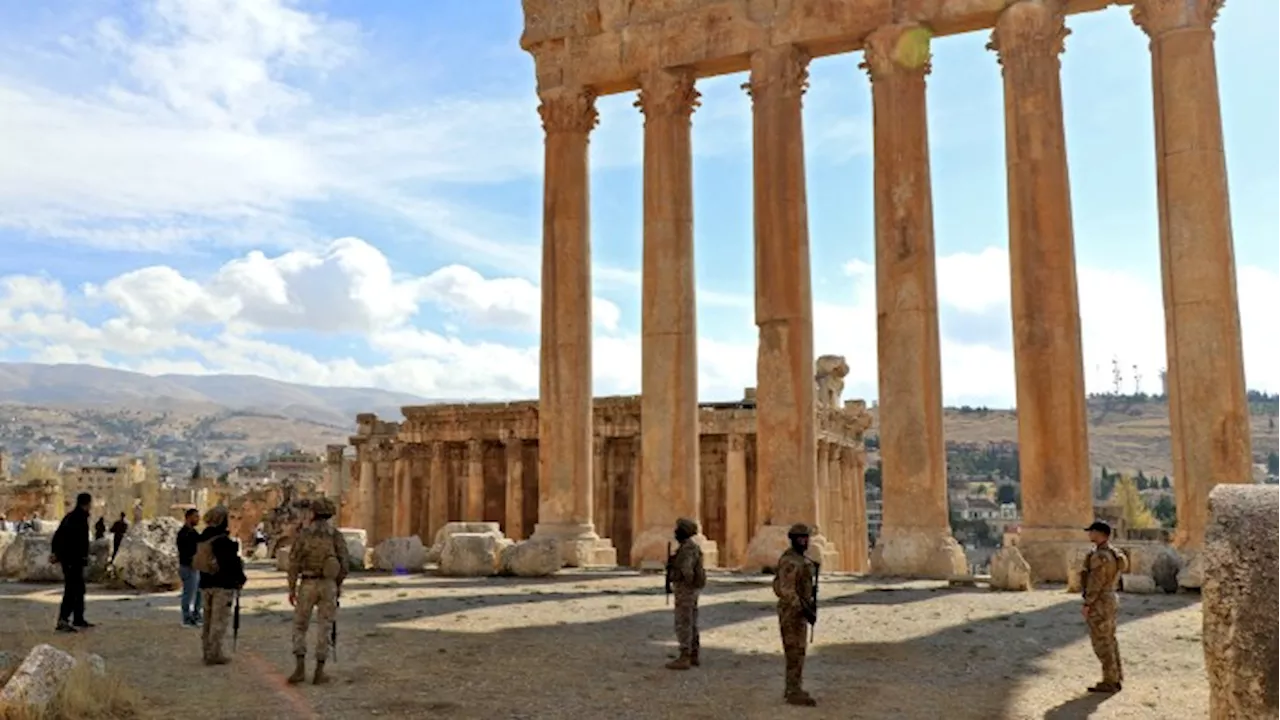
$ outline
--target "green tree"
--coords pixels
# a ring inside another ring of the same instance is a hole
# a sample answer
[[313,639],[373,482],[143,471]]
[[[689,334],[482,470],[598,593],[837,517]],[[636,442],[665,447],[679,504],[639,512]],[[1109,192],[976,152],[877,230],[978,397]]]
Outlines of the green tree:
[[1136,483],[1133,478],[1122,475],[1116,483],[1114,499],[1121,506],[1126,526],[1133,529],[1150,529],[1160,525],[1145,504],[1138,490]]
[[17,477],[22,481],[47,480],[58,479],[58,474],[56,468],[51,458],[42,452],[38,452],[28,455],[24,460],[21,473]]
[[1168,476],[1164,475],[1161,481],[1161,489],[1167,490],[1171,490],[1171,482]]
[[1162,496],[1153,509],[1153,514],[1160,522],[1162,526],[1169,528],[1173,527],[1176,523],[1176,506],[1169,495]]
[[1268,474],[1280,474],[1280,455],[1275,451],[1268,453],[1266,463]]
[[997,500],[1001,503],[1018,503],[1018,498],[1017,487],[1010,484],[999,486],[997,493]]
[[201,464],[198,460],[192,469],[191,478],[192,481],[197,481],[201,479],[202,475],[202,469]]

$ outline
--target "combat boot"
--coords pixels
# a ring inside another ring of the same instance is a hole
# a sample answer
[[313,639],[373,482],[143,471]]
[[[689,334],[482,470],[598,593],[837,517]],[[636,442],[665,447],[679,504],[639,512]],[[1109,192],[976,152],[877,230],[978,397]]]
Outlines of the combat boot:
[[679,657],[669,662],[665,666],[666,668],[672,670],[689,670],[693,663],[691,656],[687,653],[681,653]]
[[329,682],[329,679],[324,670],[325,666],[325,660],[318,660],[315,669],[313,677],[313,684],[320,685]]
[[690,664],[694,667],[700,667],[700,660],[699,651],[694,650],[690,655]]
[[296,663],[294,672],[287,679],[288,684],[297,684],[305,681],[305,656],[295,656],[295,661]]
[[1104,681],[1088,688],[1088,692],[1099,693],[1114,693],[1120,691],[1121,687],[1120,683],[1114,683]]
[[792,705],[812,707],[817,705],[816,700],[809,695],[806,691],[799,690],[788,694],[785,699],[786,703]]

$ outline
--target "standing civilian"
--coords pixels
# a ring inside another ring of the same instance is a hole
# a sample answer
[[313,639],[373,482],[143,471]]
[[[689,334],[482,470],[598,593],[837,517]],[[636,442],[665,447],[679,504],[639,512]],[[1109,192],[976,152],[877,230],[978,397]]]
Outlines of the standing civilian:
[[181,595],[182,626],[191,628],[200,627],[202,620],[202,604],[199,589],[199,573],[192,567],[199,540],[199,533],[195,528],[199,521],[199,511],[190,507],[184,514],[184,524],[178,533],[176,542],[179,562],[179,574],[182,582]]
[[99,540],[104,538],[107,530],[104,517],[100,516],[95,525],[94,526],[94,541]]
[[126,514],[122,511],[118,520],[111,526],[110,531],[113,536],[113,543],[112,562],[114,560],[124,537],[128,530],[129,526],[126,520]]
[[77,629],[94,627],[85,618],[85,581],[84,576],[90,550],[89,533],[89,521],[92,499],[88,493],[82,493],[77,496],[75,508],[62,519],[51,541],[52,561],[61,565],[64,578],[64,590],[61,602],[56,631],[74,633]]

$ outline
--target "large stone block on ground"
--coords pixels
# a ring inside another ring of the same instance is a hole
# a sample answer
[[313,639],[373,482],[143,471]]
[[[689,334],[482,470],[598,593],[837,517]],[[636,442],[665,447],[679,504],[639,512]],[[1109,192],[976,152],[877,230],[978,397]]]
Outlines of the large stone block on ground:
[[445,542],[438,569],[443,576],[478,577],[496,575],[502,568],[502,554],[504,549],[513,545],[513,541],[486,532],[482,533],[453,533]]
[[39,712],[56,696],[67,676],[76,664],[75,657],[50,645],[42,644],[32,649],[18,668],[0,691],[0,707],[7,706],[19,708],[24,707]]
[[1184,564],[1177,576],[1179,587],[1190,590],[1199,590],[1203,584],[1203,565],[1204,559],[1202,553],[1192,550],[1184,560]]
[[373,566],[379,570],[395,572],[419,572],[423,570],[426,564],[426,550],[418,536],[406,536],[408,537],[389,538],[378,544],[374,551],[373,558]]
[[1278,660],[1278,575],[1280,532],[1280,489],[1275,486],[1223,484],[1214,488],[1209,497],[1209,518],[1204,548],[1200,556],[1203,560],[1203,644],[1210,689],[1210,716],[1212,720],[1277,718],[1278,704],[1277,682],[1280,671]]
[[1156,556],[1151,565],[1151,576],[1155,585],[1166,593],[1172,594],[1178,592],[1178,576],[1182,568],[1183,563],[1181,557],[1172,548],[1165,548]]
[[347,546],[349,570],[363,570],[366,566],[365,562],[367,539],[367,531],[357,528],[341,528],[340,531]]
[[15,536],[0,558],[0,574],[24,582],[42,583],[49,582],[61,582],[63,578],[61,565],[49,562],[53,537],[48,534],[25,532]]
[[1031,566],[1016,547],[1008,546],[1000,549],[992,557],[990,563],[990,588],[998,590],[1021,591],[1032,590],[1031,571]]
[[1120,591],[1131,594],[1154,594],[1158,589],[1154,581],[1149,575],[1131,574],[1124,574],[1120,576],[1119,583]]
[[552,575],[559,571],[562,565],[562,551],[558,541],[551,539],[540,539],[518,542],[504,547],[501,552],[500,567],[502,574],[523,577],[539,577]]
[[[0,558],[3,558],[4,552],[12,543],[16,537],[16,533],[9,531],[0,531]],[[0,568],[0,576],[3,576],[3,572]]]
[[171,590],[180,586],[176,538],[182,523],[174,518],[165,516],[149,519],[132,525],[124,537],[113,563],[116,570],[112,582],[134,589],[149,592]]
[[89,562],[86,571],[86,581],[90,583],[101,583],[106,581],[108,577],[112,550],[112,540],[109,536],[91,542],[90,549]]

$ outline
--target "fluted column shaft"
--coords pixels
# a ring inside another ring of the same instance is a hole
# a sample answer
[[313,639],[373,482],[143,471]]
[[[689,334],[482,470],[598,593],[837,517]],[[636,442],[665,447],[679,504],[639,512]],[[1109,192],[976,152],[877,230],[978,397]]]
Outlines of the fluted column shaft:
[[450,501],[448,494],[448,479],[446,467],[446,445],[440,441],[433,441],[430,446],[429,474],[428,483],[428,521],[427,532],[434,542],[435,534],[449,522]]
[[750,537],[747,473],[745,439],[741,434],[735,433],[727,435],[724,512],[724,546],[722,550],[722,564],[726,567],[737,567],[744,561]]
[[392,474],[393,479],[394,507],[392,522],[392,537],[404,537],[408,535],[411,522],[412,502],[412,488],[410,484],[411,473],[409,471],[410,458],[404,448],[400,448],[392,464],[393,469]]
[[1223,0],[1136,0],[1133,12],[1134,21],[1149,35],[1152,59],[1160,242],[1166,324],[1167,382],[1171,421],[1175,495],[1178,513],[1175,543],[1190,550],[1202,546],[1206,524],[1208,493],[1218,483],[1247,483],[1252,481],[1251,441],[1245,381],[1226,166],[1212,26]]
[[505,491],[504,534],[509,538],[516,540],[525,539],[525,529],[523,525],[523,483],[524,479],[523,456],[523,441],[517,437],[508,437],[504,441],[506,484]]
[[[1020,0],[1001,12],[989,46],[997,52],[1004,77],[1009,229],[1018,432],[1024,520],[1022,546],[1037,580],[1066,580],[1061,546],[1052,543],[1082,539],[1081,530],[1093,516],[1088,452],[1081,334],[1060,79],[1060,56],[1068,31],[1064,25],[1063,5],[1057,0]],[[1042,552],[1030,547],[1036,541],[1050,543]]]
[[642,76],[638,106],[644,115],[642,338],[641,461],[635,513],[639,531],[632,546],[631,563],[664,562],[667,542],[678,517],[700,520],[699,446],[691,129],[691,114],[699,102],[692,72],[685,71],[654,70]]
[[470,522],[479,522],[484,520],[485,491],[484,464],[484,449],[482,440],[474,438],[468,441],[466,486],[464,493],[464,520]]
[[892,25],[877,29],[867,38],[863,66],[871,78],[874,121],[875,244],[881,449],[884,465],[884,527],[873,563],[876,573],[942,578],[955,572],[955,557],[963,554],[950,535],[946,488],[946,467],[943,430],[936,271],[927,126],[926,76],[930,69],[930,31],[917,25]]

